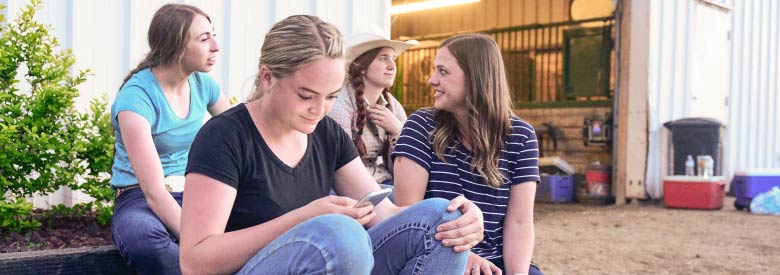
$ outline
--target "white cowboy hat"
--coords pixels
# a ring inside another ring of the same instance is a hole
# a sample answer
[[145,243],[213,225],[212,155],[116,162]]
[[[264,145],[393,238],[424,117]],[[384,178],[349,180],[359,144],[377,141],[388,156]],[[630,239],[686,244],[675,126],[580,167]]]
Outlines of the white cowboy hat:
[[415,40],[402,41],[392,40],[386,37],[379,27],[375,26],[371,26],[365,31],[352,34],[345,40],[346,54],[346,61],[351,62],[357,57],[368,51],[378,47],[389,47],[394,49],[396,55],[400,55],[400,53],[411,47],[419,44],[419,42]]

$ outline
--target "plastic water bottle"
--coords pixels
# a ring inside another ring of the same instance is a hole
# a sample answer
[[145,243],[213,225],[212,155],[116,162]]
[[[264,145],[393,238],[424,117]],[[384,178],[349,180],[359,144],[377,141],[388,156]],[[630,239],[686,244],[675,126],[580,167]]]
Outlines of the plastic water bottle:
[[686,169],[685,170],[685,175],[688,176],[693,176],[695,175],[694,170],[694,161],[691,155],[688,155],[685,164]]

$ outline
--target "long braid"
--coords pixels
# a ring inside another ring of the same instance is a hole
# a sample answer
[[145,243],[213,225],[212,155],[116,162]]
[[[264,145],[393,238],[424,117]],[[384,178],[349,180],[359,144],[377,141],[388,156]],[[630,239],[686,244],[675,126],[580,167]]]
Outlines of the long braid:
[[363,82],[363,72],[364,70],[360,64],[354,62],[350,64],[349,73],[349,80],[351,87],[355,90],[355,95],[354,99],[356,104],[356,111],[355,122],[352,129],[353,135],[353,141],[358,150],[359,156],[362,157],[367,153],[366,145],[362,137],[367,117],[367,107],[365,102],[364,91],[365,86]]
[[[365,143],[362,136],[368,116],[368,114],[364,92],[365,85],[363,81],[364,75],[370,65],[378,55],[382,48],[378,47],[367,51],[354,59],[350,64],[348,71],[348,79],[355,92],[356,114],[352,130],[353,134],[353,141],[357,148],[361,158],[365,155],[367,151]],[[386,87],[383,93],[388,90]]]

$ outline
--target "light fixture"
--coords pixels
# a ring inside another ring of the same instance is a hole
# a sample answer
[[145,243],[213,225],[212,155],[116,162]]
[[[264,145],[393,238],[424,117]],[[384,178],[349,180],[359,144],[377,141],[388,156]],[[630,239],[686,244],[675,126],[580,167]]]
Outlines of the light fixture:
[[397,14],[431,9],[458,5],[478,2],[481,0],[429,0],[431,1],[416,2],[414,3],[391,6],[390,11],[391,14]]

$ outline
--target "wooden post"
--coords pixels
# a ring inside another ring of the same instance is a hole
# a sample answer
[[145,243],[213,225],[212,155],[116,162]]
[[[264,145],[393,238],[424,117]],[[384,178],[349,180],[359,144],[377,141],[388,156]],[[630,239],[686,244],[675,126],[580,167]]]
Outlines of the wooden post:
[[646,198],[645,179],[647,159],[648,133],[647,129],[648,117],[648,74],[650,2],[646,1],[621,0],[618,12],[619,19],[618,78],[618,85],[616,95],[616,112],[617,122],[615,126],[616,142],[614,150],[615,154],[615,189],[616,205],[624,204],[628,198],[641,199]]

